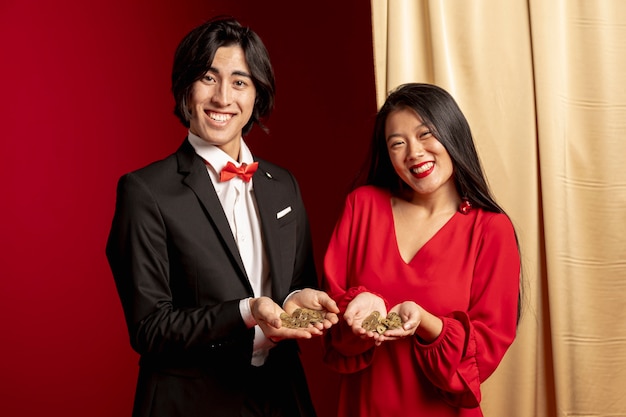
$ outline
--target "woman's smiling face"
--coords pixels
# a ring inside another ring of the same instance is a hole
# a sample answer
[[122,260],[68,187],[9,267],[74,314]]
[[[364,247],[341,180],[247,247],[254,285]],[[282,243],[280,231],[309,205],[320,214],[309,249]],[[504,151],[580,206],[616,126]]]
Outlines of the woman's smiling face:
[[411,109],[406,107],[391,112],[387,117],[385,128],[385,137],[391,162],[396,172],[404,182],[410,186],[417,194],[424,195],[431,194],[443,189],[447,192],[451,190],[447,187],[455,187],[453,177],[454,167],[451,159],[446,149],[425,124],[417,113]]

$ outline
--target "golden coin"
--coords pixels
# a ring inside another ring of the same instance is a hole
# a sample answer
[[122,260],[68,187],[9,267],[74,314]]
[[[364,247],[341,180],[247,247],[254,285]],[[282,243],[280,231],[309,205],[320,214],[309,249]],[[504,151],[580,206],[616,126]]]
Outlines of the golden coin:
[[380,334],[384,333],[387,330],[396,329],[401,327],[403,323],[400,316],[394,312],[389,313],[385,318],[381,319],[379,311],[374,311],[365,319],[363,321],[361,327],[368,331],[376,332]]
[[325,312],[304,308],[297,308],[290,316],[286,313],[282,313],[280,317],[282,322],[282,325],[288,328],[305,328],[311,325],[316,323],[323,322],[325,316]]
[[364,329],[368,331],[377,331],[377,326],[379,325],[380,321],[380,312],[377,311],[373,311],[369,316],[364,319],[361,325],[363,329]]

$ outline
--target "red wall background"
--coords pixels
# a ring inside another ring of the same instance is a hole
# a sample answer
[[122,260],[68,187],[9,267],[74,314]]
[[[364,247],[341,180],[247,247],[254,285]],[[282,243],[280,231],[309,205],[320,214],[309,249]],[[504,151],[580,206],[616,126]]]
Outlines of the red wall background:
[[[169,77],[174,48],[188,30],[215,14],[230,13],[257,31],[269,49],[277,77],[277,107],[269,122],[270,136],[254,129],[247,141],[255,153],[291,169],[299,180],[312,223],[318,267],[349,183],[366,152],[375,111],[375,97],[369,2],[364,0],[279,2],[190,0],[183,1],[111,0],[106,2],[30,0],[0,0],[0,119],[0,275],[0,416],[110,417],[130,415],[137,368],[137,355],[130,349],[121,309],[103,250],[113,211],[116,181],[122,174],[175,151],[186,132],[172,114],[173,101],[169,92]],[[303,343],[303,358],[319,417],[334,416],[336,377],[322,365],[318,340]]]

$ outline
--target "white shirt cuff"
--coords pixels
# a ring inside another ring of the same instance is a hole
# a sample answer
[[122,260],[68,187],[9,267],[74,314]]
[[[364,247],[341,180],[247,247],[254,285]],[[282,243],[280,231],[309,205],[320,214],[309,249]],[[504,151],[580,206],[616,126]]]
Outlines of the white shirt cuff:
[[250,301],[252,298],[251,296],[250,298],[242,299],[239,304],[240,312],[245,323],[248,328],[252,328],[256,325],[256,321],[253,316],[250,307]]
[[292,296],[297,293],[301,291],[302,290],[295,290],[289,294],[285,299],[282,306],[284,310],[285,303],[289,300],[289,298]]

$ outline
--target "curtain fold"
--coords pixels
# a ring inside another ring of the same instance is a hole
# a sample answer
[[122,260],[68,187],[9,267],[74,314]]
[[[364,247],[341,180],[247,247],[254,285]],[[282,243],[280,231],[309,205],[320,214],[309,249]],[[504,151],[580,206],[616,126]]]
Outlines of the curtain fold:
[[512,219],[519,234],[525,283],[524,312],[517,339],[496,372],[483,386],[485,416],[626,416],[626,324],[626,170],[624,162],[626,155],[626,3],[622,0],[484,0],[462,1],[428,0],[371,0],[377,99],[379,107],[390,90],[405,82],[431,82],[448,90],[457,100],[470,123],[488,180],[496,197]]

